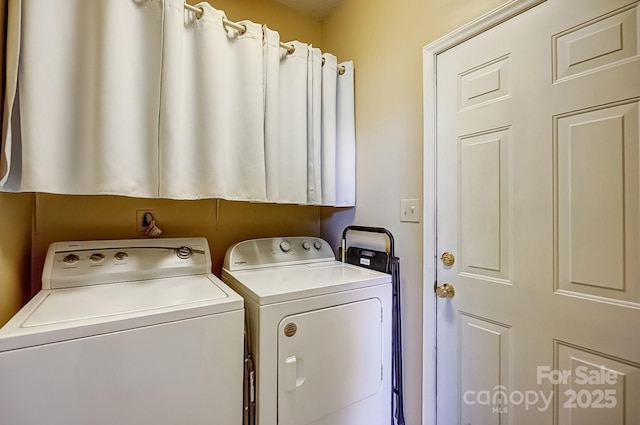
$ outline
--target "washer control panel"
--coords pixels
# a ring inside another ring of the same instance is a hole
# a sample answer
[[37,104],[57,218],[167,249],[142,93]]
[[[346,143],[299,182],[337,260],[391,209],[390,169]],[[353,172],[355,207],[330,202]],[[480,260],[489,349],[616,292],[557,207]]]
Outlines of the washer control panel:
[[335,261],[335,255],[330,245],[321,238],[313,237],[297,237],[266,238],[249,240],[238,243],[229,248],[225,256],[224,268],[231,271],[264,267],[265,266],[299,264],[327,261]]
[[43,289],[61,288],[179,276],[184,276],[211,272],[211,262],[208,244],[205,238],[164,238],[160,239],[150,239],[111,241],[94,241],[60,242],[52,244],[48,251],[43,272]]

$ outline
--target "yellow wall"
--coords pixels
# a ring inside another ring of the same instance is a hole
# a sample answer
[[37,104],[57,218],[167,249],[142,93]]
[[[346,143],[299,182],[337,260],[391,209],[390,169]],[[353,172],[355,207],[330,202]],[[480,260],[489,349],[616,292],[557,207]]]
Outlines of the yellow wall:
[[65,240],[120,239],[143,237],[136,230],[136,209],[152,209],[158,227],[163,230],[162,237],[178,237],[203,236],[208,239],[212,255],[214,273],[220,276],[224,255],[228,247],[234,243],[248,238],[290,235],[319,235],[319,213],[317,207],[290,205],[280,205],[210,200],[182,201],[155,199],[143,199],[112,196],[74,196],[37,194],[33,242],[32,288],[34,292],[39,288],[44,259],[48,246],[53,242]]
[[28,299],[32,217],[33,194],[22,194],[0,193],[0,327],[17,312]]
[[385,227],[394,234],[397,244],[396,254],[401,258],[402,281],[405,388],[405,408],[407,424],[421,424],[422,346],[422,314],[433,314],[428,305],[423,313],[422,294],[422,224],[400,223],[400,198],[422,198],[423,115],[422,100],[422,49],[425,45],[501,4],[505,0],[395,0],[391,1],[343,0],[339,6],[323,23],[322,49],[337,54],[340,60],[352,59],[355,65],[357,165],[357,199],[355,211],[339,211],[323,208],[322,235],[334,244],[345,225],[352,223]]
[[[320,47],[322,36],[322,24],[278,3],[266,0],[209,0],[208,2],[216,9],[224,11],[228,19],[232,21],[247,20],[266,25],[271,29],[279,32],[281,41],[285,42],[295,40],[312,44],[317,47]],[[191,4],[196,4],[200,1],[194,0],[187,0]]]

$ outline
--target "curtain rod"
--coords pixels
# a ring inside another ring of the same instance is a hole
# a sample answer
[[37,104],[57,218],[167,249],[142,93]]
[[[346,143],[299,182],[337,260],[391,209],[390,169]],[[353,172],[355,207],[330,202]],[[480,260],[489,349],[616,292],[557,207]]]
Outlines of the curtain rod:
[[[234,22],[223,18],[223,25],[234,29],[238,31],[240,35],[244,34],[247,29],[245,25]],[[200,7],[195,6],[185,3],[184,8],[194,13],[197,19],[200,19],[204,13],[204,9]],[[280,47],[286,49],[287,54],[291,54],[295,52],[295,46],[286,44],[280,41]],[[338,74],[343,75],[346,71],[344,66],[340,65],[338,68]],[[322,63],[324,66],[324,57]]]

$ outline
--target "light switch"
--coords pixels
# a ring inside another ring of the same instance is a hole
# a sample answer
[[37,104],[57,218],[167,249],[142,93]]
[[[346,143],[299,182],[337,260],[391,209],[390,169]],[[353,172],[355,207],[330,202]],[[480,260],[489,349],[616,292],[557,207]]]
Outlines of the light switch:
[[420,222],[420,199],[400,199],[401,214],[400,221],[403,222]]

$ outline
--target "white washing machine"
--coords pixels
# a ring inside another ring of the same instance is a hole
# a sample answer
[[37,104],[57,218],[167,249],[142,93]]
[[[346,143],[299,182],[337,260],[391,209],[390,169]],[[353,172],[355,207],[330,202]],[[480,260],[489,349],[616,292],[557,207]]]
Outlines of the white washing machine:
[[211,262],[208,244],[205,238],[161,239],[54,243],[50,246],[45,263],[41,291],[0,330],[0,425],[109,425],[242,424],[243,331],[244,313],[242,298],[211,274]]
[[332,249],[326,241],[311,236],[249,240],[233,245],[226,253],[222,279],[244,297],[248,318],[250,339],[256,368],[256,416],[258,425],[389,425],[391,418],[390,404],[391,340],[391,279],[389,275],[335,261]]

